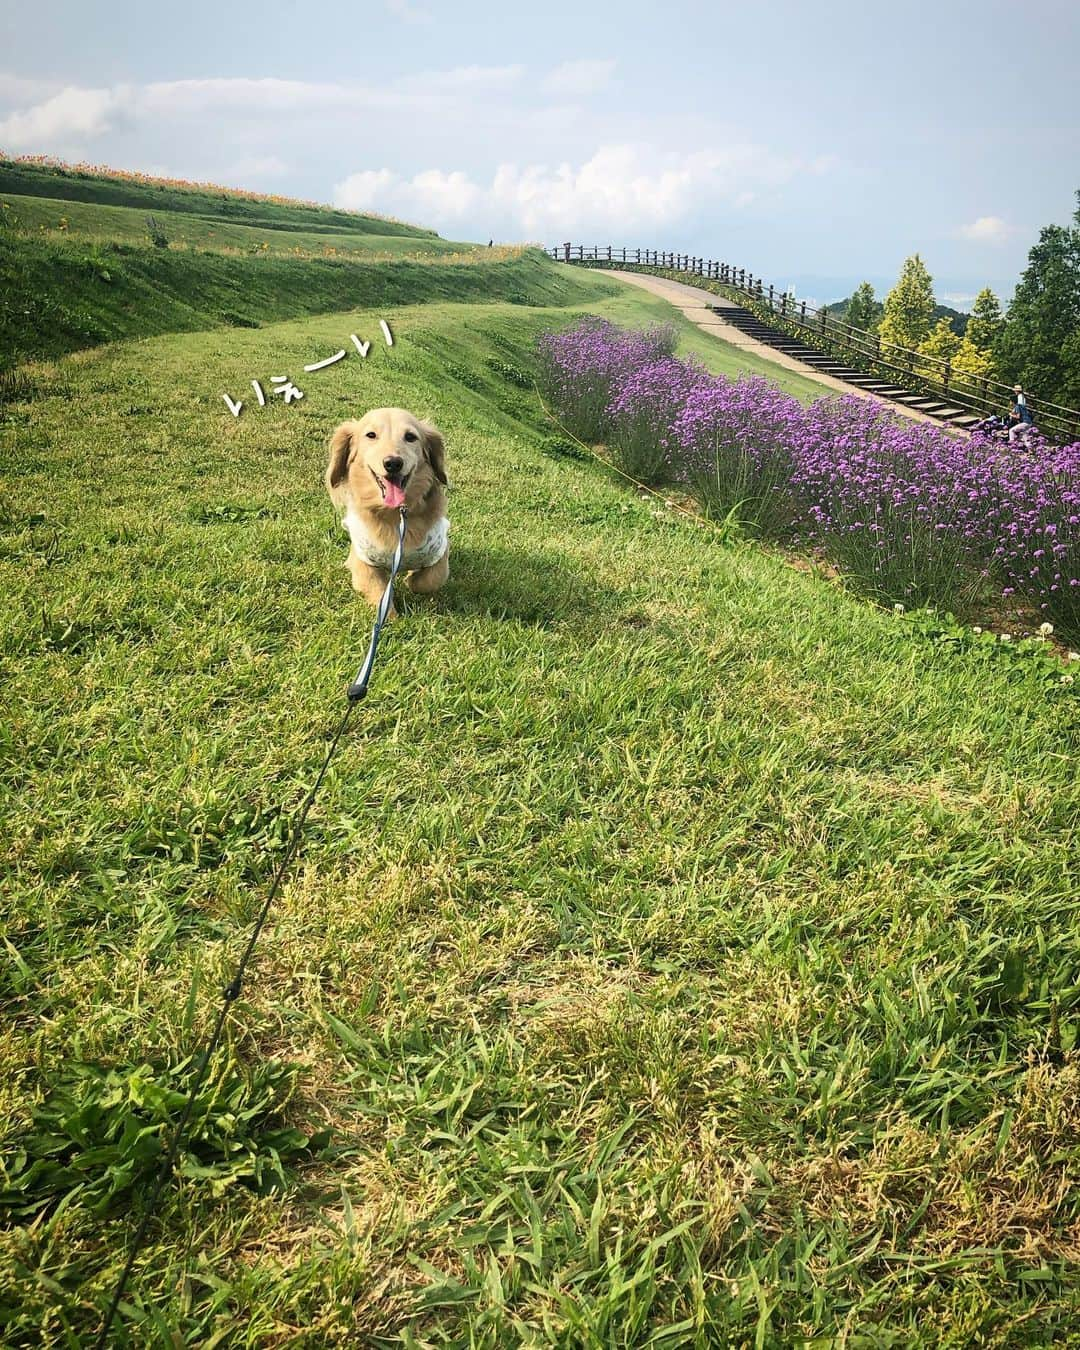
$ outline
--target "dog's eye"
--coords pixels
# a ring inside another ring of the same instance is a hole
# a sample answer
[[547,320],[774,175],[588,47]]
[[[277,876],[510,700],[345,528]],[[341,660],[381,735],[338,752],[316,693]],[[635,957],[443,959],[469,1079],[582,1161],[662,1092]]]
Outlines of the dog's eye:
[[377,432],[369,430],[366,434],[366,437],[370,439],[377,439]]
[[418,439],[415,433],[408,431],[404,433],[404,440],[407,442],[414,442]]

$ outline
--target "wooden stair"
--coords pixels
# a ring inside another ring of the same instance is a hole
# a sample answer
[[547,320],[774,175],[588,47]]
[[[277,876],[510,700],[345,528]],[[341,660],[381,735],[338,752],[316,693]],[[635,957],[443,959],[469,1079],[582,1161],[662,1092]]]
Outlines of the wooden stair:
[[823,374],[881,398],[889,400],[947,424],[966,429],[978,422],[979,417],[965,409],[951,406],[939,396],[918,393],[882,378],[857,369],[764,322],[751,312],[731,302],[708,307],[718,316],[755,340],[797,360]]

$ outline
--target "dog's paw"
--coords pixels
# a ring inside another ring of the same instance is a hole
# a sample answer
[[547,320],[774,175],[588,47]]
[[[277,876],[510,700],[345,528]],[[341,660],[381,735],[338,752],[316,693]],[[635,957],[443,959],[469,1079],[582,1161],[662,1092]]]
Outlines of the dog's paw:
[[431,595],[440,589],[446,582],[449,576],[449,567],[448,556],[444,554],[442,558],[430,567],[420,569],[410,574],[406,582],[411,593],[417,595]]

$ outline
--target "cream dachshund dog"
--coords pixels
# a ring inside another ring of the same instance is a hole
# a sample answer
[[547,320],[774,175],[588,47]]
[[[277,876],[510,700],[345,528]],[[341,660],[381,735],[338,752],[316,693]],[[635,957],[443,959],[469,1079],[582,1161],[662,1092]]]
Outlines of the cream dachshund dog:
[[399,508],[404,504],[408,514],[401,569],[410,573],[407,584],[415,594],[429,594],[439,589],[449,577],[445,452],[439,431],[401,408],[382,408],[369,411],[362,419],[342,423],[333,433],[325,482],[332,501],[345,512],[342,524],[350,535],[351,546],[347,561],[354,589],[373,605],[377,605],[386,587],[398,538]]

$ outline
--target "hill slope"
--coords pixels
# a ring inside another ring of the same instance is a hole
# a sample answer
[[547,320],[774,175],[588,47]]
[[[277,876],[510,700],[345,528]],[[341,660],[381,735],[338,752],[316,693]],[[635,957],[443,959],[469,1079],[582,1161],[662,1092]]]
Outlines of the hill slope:
[[68,166],[49,162],[36,163],[0,158],[0,198],[11,195],[132,208],[150,212],[165,211],[189,214],[216,223],[224,221],[261,228],[325,233],[395,235],[417,239],[437,239],[433,230],[374,215],[336,209],[329,206],[208,185],[192,184],[111,170]]
[[[9,191],[0,197],[0,373],[18,364],[127,338],[224,327],[252,328],[303,315],[430,300],[503,301],[518,305],[558,305],[617,295],[615,283],[570,275],[540,251],[455,244],[423,229],[398,224],[396,235],[378,233],[388,222],[308,204],[74,170],[0,161],[0,179]],[[765,374],[802,399],[821,395],[822,386],[722,343],[696,341],[691,328],[682,324],[684,345],[720,374]],[[90,201],[22,195],[27,187],[96,198]],[[141,207],[109,204],[97,198],[156,203],[152,226]],[[255,211],[267,216],[264,225],[236,223]],[[167,247],[153,246],[150,228],[165,236]],[[672,318],[664,307],[658,321]]]
[[303,315],[398,304],[421,298],[470,300],[503,299],[515,303],[541,303],[582,291],[565,280],[536,250],[529,254],[488,251],[452,259],[372,261],[350,258],[294,258],[274,255],[252,256],[114,244],[97,245],[81,241],[0,236],[0,368],[21,359],[39,359],[118,339],[225,326],[252,327]]
[[8,226],[31,232],[77,237],[96,242],[112,241],[143,246],[151,241],[150,228],[167,247],[197,248],[214,252],[283,253],[293,256],[327,256],[361,254],[368,257],[423,256],[472,250],[475,245],[455,243],[427,233],[383,233],[367,227],[351,230],[312,223],[303,228],[279,221],[271,224],[247,224],[189,211],[155,209],[151,214],[139,208],[1,193],[0,200],[10,213]]
[[[255,327],[296,316],[436,299],[505,300],[514,304],[560,304],[618,293],[610,283],[573,280],[541,251],[454,243],[422,228],[302,202],[117,173],[0,159],[0,374],[22,361],[43,359],[114,340],[220,327]],[[720,374],[763,374],[803,400],[822,395],[820,384],[721,341],[698,342],[683,324],[683,343]],[[14,376],[0,383],[1,403]]]
[[[442,240],[431,230],[317,205],[112,174],[0,160],[0,368],[122,338],[227,325],[247,327],[298,315],[405,301],[418,297],[549,299],[560,292],[552,271],[522,258],[520,250],[494,250]],[[439,260],[445,268],[438,275],[417,273],[419,263]]]
[[[561,303],[544,306],[435,300],[248,329],[173,334],[66,356],[34,371],[34,401],[9,407],[0,451],[8,492],[0,525],[1,643],[7,669],[0,826],[8,846],[0,1060],[0,1309],[6,1345],[90,1339],[131,1239],[131,1168],[147,1171],[185,1061],[205,1030],[298,801],[313,776],[367,637],[369,615],[347,590],[344,535],[320,485],[327,439],[336,421],[367,406],[399,402],[434,420],[447,435],[453,483],[452,581],[433,603],[414,606],[387,637],[370,696],[327,777],[294,869],[228,1024],[225,1081],[137,1266],[123,1317],[136,1340],[341,1344],[713,1344],[1054,1342],[1076,1323],[1076,1022],[1074,702],[1012,651],[944,640],[630,493],[543,420],[528,382],[536,333],[587,310],[641,325],[668,308],[598,275],[571,273]],[[227,415],[219,393],[333,350],[349,330],[375,334],[386,317],[398,340],[305,378],[305,400]]]

